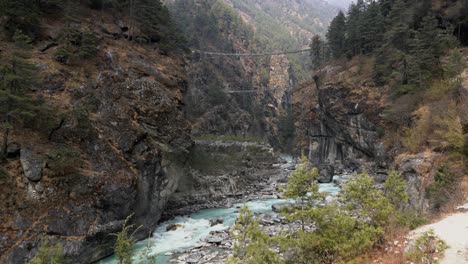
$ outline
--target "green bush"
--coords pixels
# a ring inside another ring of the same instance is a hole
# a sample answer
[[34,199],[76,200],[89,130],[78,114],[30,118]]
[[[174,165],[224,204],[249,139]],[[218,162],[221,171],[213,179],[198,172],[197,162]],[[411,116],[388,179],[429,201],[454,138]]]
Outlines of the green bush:
[[433,230],[429,230],[417,238],[414,245],[410,249],[406,254],[406,258],[410,261],[417,263],[434,264],[439,263],[439,259],[444,256],[444,252],[448,247],[446,243],[437,236],[435,235]]
[[8,33],[9,36],[13,36],[15,32],[20,31],[32,38],[37,34],[40,28],[39,17],[40,19],[40,12],[38,2],[40,1],[30,0],[0,0],[0,17],[6,17],[6,22],[1,24],[4,26],[4,30]]
[[59,264],[63,263],[62,256],[63,247],[60,244],[58,244],[54,246],[49,245],[49,243],[47,239],[42,239],[41,245],[39,249],[34,258],[30,260],[29,264]]
[[227,259],[227,263],[232,264],[248,263],[251,264],[262,264],[266,263],[271,264],[280,264],[284,263],[280,256],[269,248],[270,238],[260,230],[260,227],[258,222],[253,215],[252,211],[245,205],[239,210],[239,215],[235,224],[231,230],[231,234],[235,241],[233,248],[233,254]]
[[433,209],[439,209],[448,202],[452,199],[454,192],[456,188],[456,175],[450,171],[448,166],[444,164],[438,168],[436,175],[434,177],[434,181],[431,185],[426,188],[426,196],[431,202]]
[[119,233],[113,234],[117,238],[114,246],[114,250],[117,260],[118,264],[132,264],[132,257],[134,253],[135,245],[135,240],[133,236],[137,232],[139,228],[137,228],[131,233],[130,230],[134,229],[134,225],[130,225],[128,224],[133,214],[128,216],[123,224],[122,229]]
[[70,147],[61,147],[48,154],[47,164],[49,169],[52,171],[53,176],[63,176],[70,175],[76,173],[83,164],[83,162],[80,156],[80,152]]
[[81,45],[78,52],[78,57],[84,59],[89,59],[95,57],[99,49],[98,48],[98,40],[96,36],[93,32],[90,31],[86,31],[82,33],[81,40]]
[[407,227],[411,230],[417,229],[416,228],[429,223],[428,217],[419,213],[408,211],[410,212],[406,212],[402,213],[400,218],[398,224],[403,227]]

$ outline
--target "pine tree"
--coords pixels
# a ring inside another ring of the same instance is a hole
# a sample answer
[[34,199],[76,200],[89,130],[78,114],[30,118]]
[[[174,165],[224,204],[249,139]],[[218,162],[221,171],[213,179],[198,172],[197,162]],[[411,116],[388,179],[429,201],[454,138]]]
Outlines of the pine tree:
[[362,42],[361,40],[363,27],[362,28],[362,23],[361,18],[362,12],[361,8],[363,4],[363,1],[358,1],[358,5],[353,3],[350,5],[346,22],[346,31],[347,33],[346,46],[349,55],[353,56],[358,54],[361,52]]
[[362,24],[363,24],[362,28],[363,50],[365,53],[369,53],[373,51],[382,45],[384,28],[385,28],[385,23],[384,18],[380,10],[380,8],[376,2],[372,2],[365,11],[362,16]]
[[39,79],[36,67],[30,63],[29,50],[31,49],[30,38],[18,31],[14,34],[15,48],[11,59],[6,59],[7,63],[2,66],[0,76],[0,126],[3,130],[2,154],[6,154],[9,135],[12,129],[20,126],[27,121],[33,121],[32,119],[41,113],[48,110],[39,102],[31,98],[28,93],[36,89],[39,84]]
[[339,195],[339,201],[343,204],[343,208],[357,215],[362,219],[368,218],[371,224],[380,227],[385,227],[390,221],[391,216],[395,214],[395,209],[388,199],[384,196],[382,191],[378,189],[373,178],[364,172],[352,178],[343,188],[342,191]]
[[312,38],[312,42],[310,46],[311,50],[310,54],[312,62],[312,66],[314,70],[320,69],[323,64],[325,61],[324,55],[325,45],[324,43],[318,35],[316,35]]
[[397,171],[392,170],[387,174],[389,174],[388,178],[384,184],[384,194],[385,196],[395,208],[403,208],[408,201],[408,194],[406,191],[406,181],[402,177]]
[[40,11],[38,5],[38,1],[34,0],[0,0],[0,17],[6,16],[7,20],[4,24],[4,29],[8,32],[10,36],[14,35],[16,31],[20,31],[32,37],[36,34],[39,29],[39,23]]
[[408,56],[411,31],[408,25],[408,15],[406,5],[403,0],[396,0],[396,1],[386,19],[386,32],[384,36],[383,44],[377,49],[376,60],[374,67],[374,79],[379,84],[383,84],[391,77],[396,78],[399,85],[404,85],[408,84],[408,74],[407,70],[408,66]]
[[393,6],[387,18],[387,31],[385,35],[385,44],[391,47],[399,50],[404,52],[408,52],[409,48],[409,43],[410,35],[411,31],[408,24],[409,22],[408,20],[409,18],[407,6],[403,0],[397,0]]
[[268,236],[261,231],[257,220],[253,216],[252,212],[245,204],[239,211],[239,215],[236,223],[231,230],[231,233],[234,239],[233,254],[232,256],[228,258],[227,263],[232,264],[280,264],[284,263],[280,256],[269,248],[268,243]]
[[81,9],[79,0],[68,0],[64,3],[65,25],[61,33],[60,39],[61,47],[57,51],[55,55],[58,61],[67,64],[74,60],[77,56],[78,48],[81,44],[81,22],[79,18],[80,10]]
[[388,16],[390,12],[395,1],[396,0],[382,0],[380,1],[379,2],[379,7],[383,16],[386,17]]
[[444,49],[448,47],[443,47],[444,41],[443,43],[444,38],[441,38],[442,32],[438,27],[438,20],[431,14],[424,17],[420,28],[415,32],[415,36],[410,43],[410,55],[411,55],[409,63],[408,72],[410,82],[420,87],[426,84],[434,76],[441,77],[442,71],[439,61],[440,58],[443,54]]
[[319,191],[318,179],[319,175],[317,168],[310,169],[310,164],[307,157],[303,156],[300,160],[300,164],[296,171],[292,173],[288,181],[287,186],[285,192],[285,196],[289,198],[293,198],[299,200],[298,209],[287,215],[291,220],[300,220],[302,229],[303,230],[305,229],[306,215],[306,211],[317,204],[318,201],[324,199],[324,195],[321,193]]
[[163,31],[167,30],[170,19],[169,13],[166,7],[158,0],[135,0],[134,5],[134,17],[142,33],[150,39],[156,40],[168,33]]
[[344,54],[346,46],[346,18],[343,12],[340,11],[336,17],[332,21],[329,28],[326,36],[328,41],[331,53],[334,58],[339,58]]

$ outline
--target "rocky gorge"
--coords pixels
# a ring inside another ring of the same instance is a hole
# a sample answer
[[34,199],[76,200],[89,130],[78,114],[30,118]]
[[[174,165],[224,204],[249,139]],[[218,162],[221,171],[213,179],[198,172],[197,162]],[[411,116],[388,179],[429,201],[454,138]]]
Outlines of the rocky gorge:
[[[447,155],[448,148],[431,146],[434,140],[426,140],[423,151],[409,151],[402,141],[406,131],[399,128],[423,120],[414,97],[404,96],[395,103],[392,86],[376,84],[372,75],[372,59],[359,56],[347,62],[331,64],[313,72],[298,63],[298,57],[283,55],[264,58],[210,56],[203,51],[247,53],[265,48],[265,39],[253,38],[265,34],[282,45],[279,49],[289,49],[290,44],[280,41],[296,36],[301,47],[308,44],[308,39],[319,31],[323,33],[329,20],[327,15],[337,11],[322,1],[277,0],[257,1],[249,8],[245,1],[169,1],[168,15],[187,26],[178,32],[172,27],[169,36],[142,37],[127,13],[118,14],[113,7],[101,6],[101,11],[84,0],[79,28],[82,37],[86,31],[96,36],[97,54],[91,58],[64,63],[56,55],[64,45],[61,41],[66,17],[53,15],[53,1],[39,1],[44,10],[39,32],[32,41],[31,61],[37,68],[43,83],[28,92],[28,96],[42,102],[55,114],[36,130],[25,124],[12,130],[0,168],[0,263],[29,263],[46,239],[52,244],[62,244],[64,261],[71,263],[114,263],[114,259],[103,259],[113,254],[116,236],[129,216],[131,224],[142,227],[134,235],[135,240],[143,240],[151,234],[157,242],[155,247],[162,263],[222,263],[232,251],[233,239],[228,229],[235,223],[237,210],[245,202],[252,208],[267,235],[275,235],[285,229],[295,229],[299,225],[284,220],[278,209],[291,201],[283,200],[281,191],[295,168],[295,158],[304,154],[319,171],[322,190],[331,193],[326,200],[331,201],[341,185],[355,173],[366,171],[380,184],[386,182],[388,169],[396,169],[406,181],[409,198],[407,206],[428,215],[434,207],[427,194],[449,159]],[[468,70],[466,66],[460,77],[460,86],[450,93],[458,112],[462,135],[466,135],[468,88]],[[461,199],[468,188],[464,159],[457,156],[455,170],[461,184],[451,194]],[[271,25],[284,25],[285,38],[263,30],[259,18],[266,14]],[[7,56],[15,48],[10,36],[2,33],[0,37],[0,56]],[[325,10],[320,19],[307,18],[301,13],[311,8],[310,3],[319,3]],[[167,44],[164,38],[179,39],[178,33],[187,37],[180,46]],[[462,60],[468,61],[468,51],[461,48]],[[146,240],[137,244],[137,250],[141,249]],[[268,45],[273,51],[279,46]],[[278,12],[282,15],[272,22]],[[6,21],[0,16],[0,25]]]

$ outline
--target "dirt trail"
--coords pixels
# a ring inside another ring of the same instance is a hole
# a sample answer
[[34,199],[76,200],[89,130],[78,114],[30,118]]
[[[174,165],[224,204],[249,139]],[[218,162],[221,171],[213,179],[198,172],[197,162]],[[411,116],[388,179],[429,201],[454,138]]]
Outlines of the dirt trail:
[[438,222],[429,225],[423,226],[411,232],[410,237],[413,238],[420,234],[432,229],[434,230],[435,234],[445,241],[449,246],[445,253],[445,257],[441,262],[441,264],[468,264],[468,203],[461,207],[460,208],[460,212],[451,215]]

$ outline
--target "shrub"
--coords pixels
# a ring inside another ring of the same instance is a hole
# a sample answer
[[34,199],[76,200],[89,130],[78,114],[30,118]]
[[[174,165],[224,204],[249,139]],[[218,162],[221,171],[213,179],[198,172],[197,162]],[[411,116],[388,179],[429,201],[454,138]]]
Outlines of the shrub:
[[96,36],[93,32],[89,31],[86,31],[82,33],[81,41],[81,45],[78,52],[78,57],[83,59],[87,59],[95,57],[98,51],[98,40]]
[[368,219],[371,224],[380,227],[384,227],[390,223],[396,212],[395,208],[389,200],[385,197],[383,193],[375,184],[374,179],[365,172],[364,172],[349,180],[343,187],[342,191],[339,195],[339,201],[343,204],[343,208],[357,215],[362,219]]
[[402,213],[398,223],[400,226],[407,227],[411,230],[413,230],[420,226],[424,225],[429,223],[428,217],[424,215],[416,212],[411,211],[407,211],[407,212]]
[[232,264],[239,264],[243,263],[256,264],[262,264],[266,263],[271,264],[280,264],[284,263],[280,256],[269,248],[269,239],[267,235],[261,231],[258,222],[254,217],[251,210],[245,205],[239,210],[239,215],[235,225],[232,229],[231,233],[234,239],[233,251],[233,255],[227,259],[227,263]]
[[76,150],[70,147],[61,147],[48,154],[47,164],[49,169],[52,171],[54,176],[64,176],[76,173],[81,166],[82,166],[83,162],[80,157],[80,153]]
[[134,252],[135,244],[135,239],[133,238],[134,234],[138,231],[140,227],[135,229],[131,234],[130,232],[134,227],[134,225],[130,225],[128,224],[133,214],[128,216],[122,225],[122,229],[119,233],[113,234],[117,238],[114,246],[114,250],[118,263],[119,264],[132,264],[132,257]]
[[439,209],[448,202],[450,201],[453,196],[454,192],[456,188],[456,175],[449,170],[448,166],[444,164],[438,168],[437,172],[434,178],[434,182],[429,186],[427,187],[426,192],[426,197],[430,200],[432,205],[434,209]]
[[389,200],[391,204],[397,208],[402,208],[408,201],[408,194],[405,189],[406,189],[406,182],[397,171],[393,170],[389,172],[389,176],[384,185],[384,193],[385,197]]
[[429,230],[417,238],[414,245],[410,249],[406,254],[406,258],[410,261],[417,263],[434,264],[439,263],[438,259],[444,256],[444,252],[448,247],[445,242],[435,235],[433,230]]
[[402,139],[404,146],[414,153],[420,151],[427,143],[428,136],[431,129],[431,114],[430,109],[426,107],[423,107],[417,111],[418,118],[413,126],[405,129],[403,139]]
[[63,249],[61,245],[58,244],[54,246],[49,245],[49,243],[47,239],[42,239],[41,245],[37,252],[35,257],[34,258],[30,260],[29,264],[59,264],[63,263],[62,257],[62,253]]

